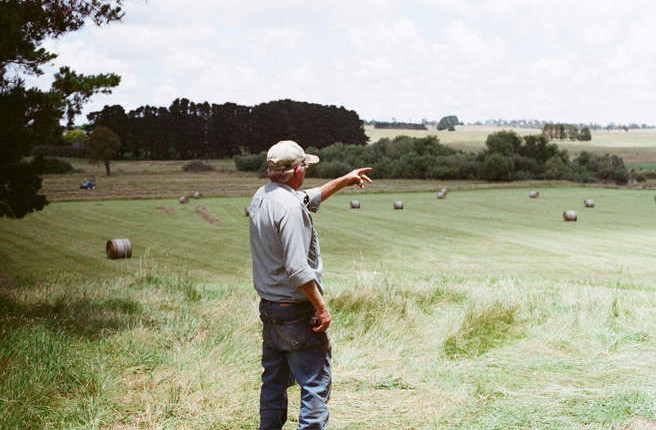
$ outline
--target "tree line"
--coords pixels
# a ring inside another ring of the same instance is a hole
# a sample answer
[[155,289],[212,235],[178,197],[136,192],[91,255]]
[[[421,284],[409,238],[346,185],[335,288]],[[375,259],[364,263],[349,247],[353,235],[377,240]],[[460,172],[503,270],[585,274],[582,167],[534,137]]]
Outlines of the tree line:
[[373,124],[375,129],[397,129],[420,130],[428,130],[425,124],[412,123],[404,122],[392,122],[374,121]]
[[101,110],[87,115],[92,127],[103,126],[113,130],[121,139],[121,146],[117,152],[116,159],[174,159],[219,158],[229,157],[244,151],[256,152],[267,148],[274,142],[285,139],[292,139],[306,146],[324,147],[340,141],[347,144],[364,145],[367,141],[363,123],[356,112],[343,107],[329,106],[286,99],[264,103],[251,107],[233,103],[213,104],[206,102],[196,103],[185,98],[178,98],[168,107],[143,106],[128,112],[120,105],[106,106]]
[[[521,128],[542,129],[547,124],[553,123],[553,121],[546,121],[534,119],[515,119],[511,120],[499,119],[490,119],[483,121],[476,121],[467,124],[472,125],[479,126],[483,125],[488,126]],[[618,124],[614,122],[611,122],[604,126],[596,123],[590,123],[586,124],[582,123],[574,124],[580,129],[587,126],[590,130],[597,131],[605,131],[622,130],[628,132],[629,130],[648,129],[652,129],[656,128],[654,125],[644,124],[646,123],[638,124],[633,122],[625,124]]]
[[[600,155],[584,151],[572,160],[566,150],[561,149],[544,134],[521,136],[514,132],[505,130],[490,134],[487,138],[485,149],[477,152],[467,152],[442,145],[437,137],[414,138],[406,136],[400,136],[393,139],[384,138],[373,144],[365,146],[350,146],[339,143],[323,148],[308,148],[308,152],[318,154],[322,162],[309,168],[308,176],[331,178],[345,174],[358,166],[372,166],[371,178],[470,180],[508,181],[538,179],[559,179],[580,182],[591,182],[602,180],[626,183],[630,176],[621,158],[614,155]],[[238,170],[255,171],[264,171],[266,167],[266,152],[252,154],[242,154],[234,158]]]
[[568,140],[591,141],[591,132],[589,126],[582,126],[580,130],[577,125],[564,123],[545,123],[543,127],[543,133],[551,139]]

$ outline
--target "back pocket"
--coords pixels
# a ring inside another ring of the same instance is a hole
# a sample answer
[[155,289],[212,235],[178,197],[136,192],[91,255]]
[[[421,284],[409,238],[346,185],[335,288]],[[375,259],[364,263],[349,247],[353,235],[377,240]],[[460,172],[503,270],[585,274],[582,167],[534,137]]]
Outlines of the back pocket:
[[288,324],[271,324],[272,333],[276,339],[273,339],[278,349],[284,351],[296,351],[321,345],[321,338],[313,330],[308,320],[303,322]]

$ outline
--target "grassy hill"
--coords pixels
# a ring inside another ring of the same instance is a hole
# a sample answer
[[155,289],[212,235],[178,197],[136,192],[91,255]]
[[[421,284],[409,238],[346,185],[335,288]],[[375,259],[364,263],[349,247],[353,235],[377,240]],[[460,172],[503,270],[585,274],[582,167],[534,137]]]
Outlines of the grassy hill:
[[[333,315],[334,387],[331,402],[331,427],[339,429],[647,428],[656,422],[656,387],[653,376],[656,359],[656,265],[653,192],[638,190],[543,186],[539,199],[528,199],[528,188],[477,189],[451,192],[446,200],[436,200],[434,192],[336,195],[325,203],[315,218],[324,258],[327,299]],[[195,200],[181,206],[175,198],[130,200],[59,202],[21,220],[0,220],[0,273],[0,428],[255,428],[260,368],[257,299],[251,286],[247,219],[243,213],[249,197],[226,197]],[[108,261],[103,250],[106,239],[128,237],[132,241],[133,259]],[[579,212],[579,222],[563,222],[560,213],[569,207]],[[195,209],[202,205],[221,222],[211,225]],[[595,199],[596,208],[583,209],[584,198]],[[391,209],[394,199],[405,202],[402,212]],[[362,203],[358,211],[347,207],[353,197]],[[295,428],[293,407],[287,429]],[[295,388],[289,397],[296,406],[298,392]]]

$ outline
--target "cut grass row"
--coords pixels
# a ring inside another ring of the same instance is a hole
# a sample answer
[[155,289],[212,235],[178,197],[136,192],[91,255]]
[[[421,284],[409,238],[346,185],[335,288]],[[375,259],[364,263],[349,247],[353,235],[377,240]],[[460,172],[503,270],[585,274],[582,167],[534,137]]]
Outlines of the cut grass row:
[[[625,279],[632,276],[642,280],[656,279],[656,267],[649,263],[656,255],[650,244],[654,239],[653,216],[656,208],[651,191],[577,187],[565,188],[541,188],[540,199],[529,199],[526,188],[505,188],[451,192],[446,200],[438,200],[433,193],[394,193],[339,195],[327,201],[315,218],[323,249],[334,257],[327,261],[329,277],[339,273],[347,276],[354,259],[365,261],[376,271],[387,267],[402,271],[410,260],[415,270],[452,270],[456,267],[475,273],[487,273],[491,266],[497,274],[513,274],[519,266],[525,274],[556,278]],[[177,266],[220,280],[249,279],[248,219],[243,215],[250,197],[226,197],[197,199],[183,206],[175,199],[128,200],[56,203],[22,220],[0,220],[2,271],[11,275],[29,273],[41,275],[56,269],[97,275],[120,268],[133,270],[141,257],[150,257],[167,266]],[[131,238],[134,260],[113,262],[106,259],[104,245],[109,238]],[[194,210],[199,203],[220,220],[220,225],[211,225]],[[564,209],[576,209],[580,215],[577,223],[563,223],[561,215]],[[356,195],[363,208],[351,211],[348,203]],[[594,198],[597,207],[585,210],[582,204],[585,198]],[[397,212],[391,208],[394,200],[403,200],[405,209]],[[157,207],[170,208],[175,213],[169,214]]]

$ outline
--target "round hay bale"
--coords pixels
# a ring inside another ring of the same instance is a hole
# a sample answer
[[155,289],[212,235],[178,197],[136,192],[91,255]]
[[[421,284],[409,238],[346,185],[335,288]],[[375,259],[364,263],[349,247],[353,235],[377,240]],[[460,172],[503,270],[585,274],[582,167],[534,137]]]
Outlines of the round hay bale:
[[447,195],[447,192],[441,191],[437,194],[437,199],[445,199]]
[[244,215],[247,217],[249,217],[250,213],[249,214],[249,209],[250,208],[246,207],[244,209]]
[[404,208],[403,203],[402,201],[395,201],[393,204],[394,209],[397,210],[402,210]]
[[446,194],[444,195],[448,194],[449,190],[447,189],[449,188],[443,187],[440,192]]
[[352,200],[350,203],[350,207],[353,209],[359,209],[360,207],[360,202],[357,200]]
[[577,214],[575,210],[565,210],[563,213],[563,219],[566,221],[577,221]]
[[196,199],[198,199],[202,197],[202,193],[200,191],[196,191],[193,193],[193,197]]
[[584,207],[588,208],[592,208],[595,207],[595,203],[593,199],[585,199],[584,202]]
[[189,202],[189,200],[187,196],[183,196],[179,198],[179,202],[180,204],[184,204]]
[[131,258],[131,243],[129,239],[125,238],[119,239],[112,239],[106,242],[106,249],[107,257],[111,259],[127,258]]
[[534,190],[535,191],[530,191],[529,196],[531,198],[538,198],[539,196],[539,192]]

